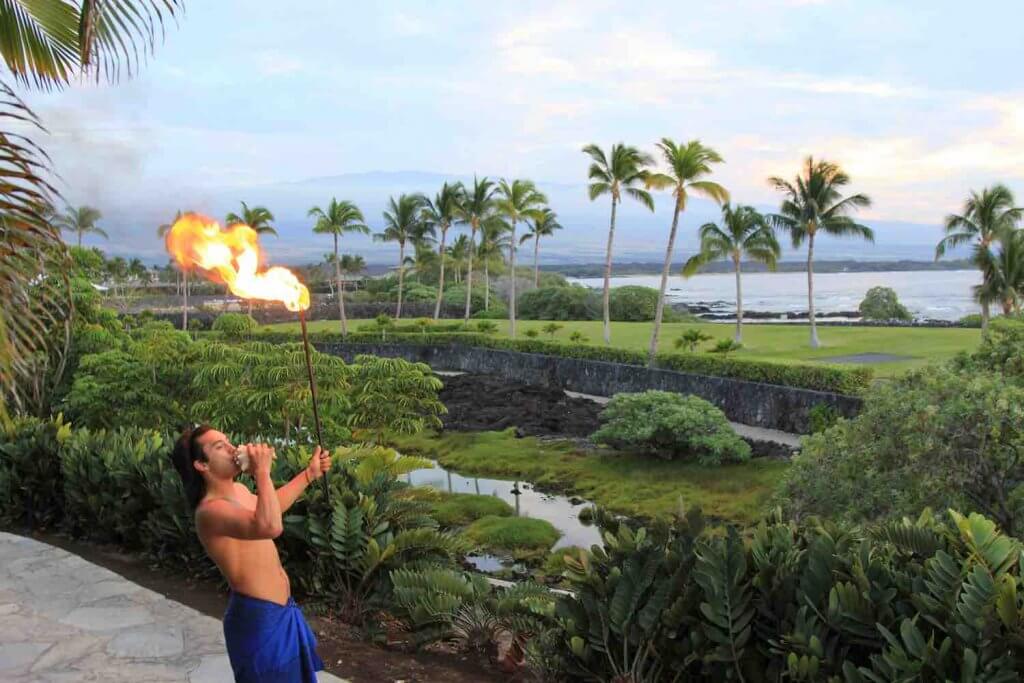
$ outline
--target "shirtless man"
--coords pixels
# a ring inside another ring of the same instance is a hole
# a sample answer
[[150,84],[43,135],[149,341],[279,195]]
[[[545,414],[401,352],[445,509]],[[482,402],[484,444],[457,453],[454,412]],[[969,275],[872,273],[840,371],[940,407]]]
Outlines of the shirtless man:
[[329,453],[317,446],[306,470],[275,491],[270,472],[274,449],[264,444],[245,444],[250,460],[249,473],[256,483],[256,495],[234,479],[242,472],[236,459],[237,450],[223,433],[207,425],[184,431],[175,446],[172,457],[183,483],[191,507],[195,510],[195,525],[201,542],[226,579],[232,591],[224,620],[225,639],[236,682],[245,683],[272,681],[283,683],[314,683],[323,664],[315,652],[316,640],[291,596],[289,580],[283,568],[273,539],[283,532],[282,514],[300,497],[307,487],[331,468]]

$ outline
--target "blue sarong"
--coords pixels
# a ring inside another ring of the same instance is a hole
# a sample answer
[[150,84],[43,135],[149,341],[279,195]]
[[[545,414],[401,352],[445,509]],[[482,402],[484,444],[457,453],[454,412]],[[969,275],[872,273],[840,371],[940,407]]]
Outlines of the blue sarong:
[[232,591],[223,623],[227,649],[236,683],[316,683],[316,672],[323,669],[322,661],[316,653],[316,639],[305,620],[299,607],[290,596],[286,606]]

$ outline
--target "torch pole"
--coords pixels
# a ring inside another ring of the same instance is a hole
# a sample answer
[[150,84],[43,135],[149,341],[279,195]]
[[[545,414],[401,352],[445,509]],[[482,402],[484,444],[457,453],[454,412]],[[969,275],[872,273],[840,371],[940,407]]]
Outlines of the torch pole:
[[[318,401],[315,377],[313,370],[309,340],[305,314],[305,310],[299,310],[299,316],[303,340],[306,363],[311,394],[313,414],[317,440],[317,443],[323,448],[321,424],[318,409]],[[325,495],[330,499],[330,495],[327,477],[328,473],[324,472],[322,481]]]

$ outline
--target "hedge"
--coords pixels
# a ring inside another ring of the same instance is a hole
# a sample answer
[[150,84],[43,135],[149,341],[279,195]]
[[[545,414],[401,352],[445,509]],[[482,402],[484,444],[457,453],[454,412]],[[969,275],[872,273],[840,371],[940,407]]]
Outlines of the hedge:
[[[850,368],[825,365],[794,365],[700,353],[670,352],[657,354],[655,366],[659,368],[694,374],[722,377],[850,395],[859,395],[870,386],[873,376],[872,369],[860,367]],[[573,344],[535,339],[512,339],[471,332],[397,334],[389,332],[383,341],[380,333],[356,332],[343,337],[336,333],[320,333],[310,334],[311,342],[320,343],[442,345],[455,344],[588,360],[595,360],[641,366],[647,365],[647,358],[644,352],[613,347],[583,344]],[[295,333],[265,331],[255,335],[257,339],[279,343],[296,341]]]

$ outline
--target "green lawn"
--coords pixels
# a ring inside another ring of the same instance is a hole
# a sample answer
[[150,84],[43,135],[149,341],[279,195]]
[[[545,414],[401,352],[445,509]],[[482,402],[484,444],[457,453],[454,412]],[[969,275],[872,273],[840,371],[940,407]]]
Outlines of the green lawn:
[[[808,345],[809,331],[807,325],[745,324],[744,329],[744,347],[737,356],[788,363],[822,362],[822,358],[863,353],[884,353],[907,356],[910,360],[870,364],[877,376],[888,377],[933,361],[946,360],[962,350],[973,350],[980,338],[980,329],[946,328],[818,327],[823,347],[813,351]],[[663,327],[659,350],[668,351],[673,349],[673,342],[685,329],[698,328],[716,340],[732,338],[734,326],[730,324],[702,323],[667,323]],[[614,345],[644,351],[649,343],[651,323],[616,322],[612,324],[612,341]],[[572,332],[579,331],[588,338],[588,343],[597,344],[602,342],[602,325],[600,321],[567,321],[555,335],[555,339],[567,341]],[[308,323],[311,331],[339,331],[338,321],[320,320]],[[519,336],[529,329],[541,329],[548,321],[519,321]],[[299,330],[298,322],[266,326],[278,330]],[[497,321],[500,334],[508,334],[508,322]],[[370,321],[350,321],[351,329]],[[540,338],[547,339],[549,335],[541,334]]]
[[678,511],[681,501],[685,506],[700,505],[705,514],[741,523],[754,523],[764,513],[767,501],[789,466],[785,461],[756,459],[744,464],[710,467],[649,457],[606,452],[585,453],[566,443],[541,442],[534,438],[515,438],[511,430],[504,432],[421,434],[394,439],[400,452],[432,458],[466,476],[490,476],[528,481],[567,494],[576,494],[614,512],[650,518],[670,515]]

